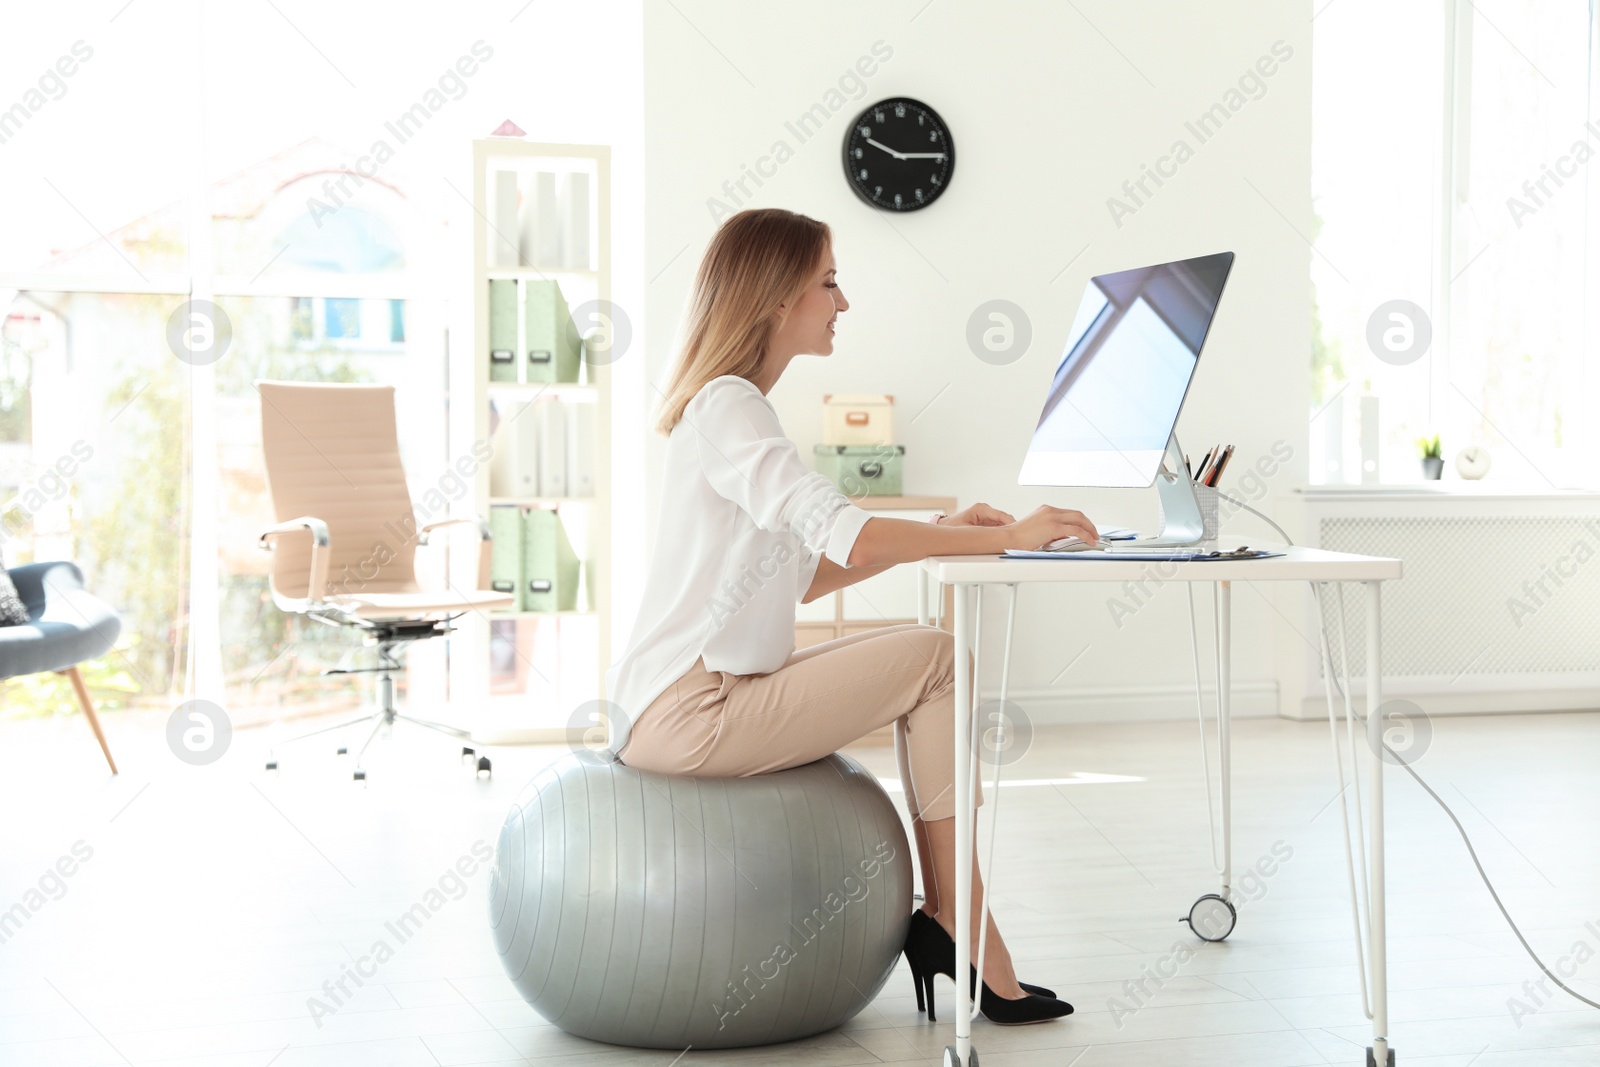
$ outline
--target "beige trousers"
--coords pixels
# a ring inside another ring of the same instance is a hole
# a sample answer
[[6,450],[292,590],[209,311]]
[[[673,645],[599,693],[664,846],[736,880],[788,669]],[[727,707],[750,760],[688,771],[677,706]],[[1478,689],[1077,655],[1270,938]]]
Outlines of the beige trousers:
[[[954,642],[951,634],[931,626],[904,624],[844,637],[795,652],[780,669],[760,676],[707,670],[702,659],[639,714],[619,757],[626,765],[660,773],[722,777],[757,775],[810,763],[893,721],[896,753],[907,805],[912,817],[932,821],[954,817]],[[983,800],[975,780],[976,803]]]

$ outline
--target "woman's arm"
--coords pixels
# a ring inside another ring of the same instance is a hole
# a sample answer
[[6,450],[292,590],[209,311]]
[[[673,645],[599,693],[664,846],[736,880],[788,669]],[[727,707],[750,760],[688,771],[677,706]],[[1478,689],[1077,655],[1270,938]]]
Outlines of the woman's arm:
[[952,526],[873,516],[862,525],[849,554],[849,568],[876,567],[920,560],[930,556],[967,554],[998,555],[1010,548],[1034,549],[1062,537],[1076,536],[1088,541],[1098,540],[1098,531],[1081,512],[1042,505],[1024,519],[998,526]]
[[[869,566],[840,567],[824,557],[820,561],[813,580],[805,595],[801,599],[801,603],[809,603],[822,596],[881,573],[895,564],[886,563]],[[1016,522],[1010,514],[980,502],[957,513],[929,520],[945,526],[999,526]]]
[[825,557],[820,557],[813,580],[800,602],[809,603],[821,597],[890,569],[895,563],[885,563],[869,566],[840,567]]

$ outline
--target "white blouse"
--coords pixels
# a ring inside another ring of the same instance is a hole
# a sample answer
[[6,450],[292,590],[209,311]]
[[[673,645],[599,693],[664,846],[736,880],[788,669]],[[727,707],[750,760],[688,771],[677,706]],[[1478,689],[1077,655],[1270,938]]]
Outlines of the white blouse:
[[785,434],[772,404],[754,383],[728,374],[711,380],[696,394],[669,435],[663,472],[662,511],[641,604],[627,649],[607,673],[610,753],[620,753],[632,723],[703,655],[706,669],[744,675],[772,673],[795,651],[795,607],[811,584],[822,553],[842,568],[869,513],[855,506],[824,476],[803,464],[798,448]]

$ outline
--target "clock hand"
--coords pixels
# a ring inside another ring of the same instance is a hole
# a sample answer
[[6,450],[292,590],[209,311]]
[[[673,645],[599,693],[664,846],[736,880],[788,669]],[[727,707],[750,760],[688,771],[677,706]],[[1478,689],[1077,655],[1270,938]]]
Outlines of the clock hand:
[[900,155],[899,158],[904,159],[917,159],[924,158],[945,159],[945,153],[906,153]]
[[867,143],[886,152],[896,159],[903,159],[907,158],[905,155],[873,139],[868,138]]

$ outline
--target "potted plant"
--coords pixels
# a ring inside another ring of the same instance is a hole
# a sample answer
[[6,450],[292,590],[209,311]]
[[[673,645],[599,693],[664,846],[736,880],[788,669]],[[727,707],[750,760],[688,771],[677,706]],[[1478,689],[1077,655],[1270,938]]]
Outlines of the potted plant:
[[1442,473],[1443,464],[1440,437],[1436,434],[1431,438],[1424,436],[1417,439],[1417,445],[1420,455],[1425,478],[1429,480],[1439,480]]

